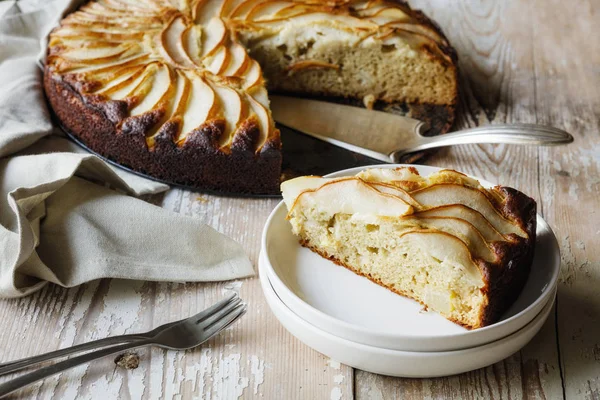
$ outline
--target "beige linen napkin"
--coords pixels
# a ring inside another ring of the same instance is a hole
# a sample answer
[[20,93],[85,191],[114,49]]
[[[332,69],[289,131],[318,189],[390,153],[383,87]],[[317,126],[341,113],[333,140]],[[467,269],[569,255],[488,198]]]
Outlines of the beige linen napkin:
[[[44,52],[46,35],[73,3],[67,0],[25,0],[0,2],[0,158],[0,222],[0,297],[20,297],[39,289],[48,282],[70,287],[92,280],[106,277],[162,281],[213,281],[233,279],[253,275],[253,268],[240,245],[197,220],[170,212],[130,196],[165,191],[168,187],[113,168],[95,156],[83,152],[64,138],[52,125],[44,100],[38,58]],[[105,182],[120,192],[108,188],[100,182]]]

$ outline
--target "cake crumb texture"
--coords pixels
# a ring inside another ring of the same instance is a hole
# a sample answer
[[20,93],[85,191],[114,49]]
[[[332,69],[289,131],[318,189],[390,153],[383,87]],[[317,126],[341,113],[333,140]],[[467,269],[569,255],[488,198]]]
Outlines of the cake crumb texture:
[[337,178],[303,177],[282,183],[283,196],[289,211],[288,217],[293,233],[299,237],[300,243],[321,255],[397,293],[415,300],[455,322],[469,328],[478,328],[494,323],[518,296],[529,274],[535,244],[535,201],[513,189],[504,187],[484,188],[475,180],[455,171],[443,170],[427,177],[420,176],[415,168],[395,169],[368,169],[353,177]]

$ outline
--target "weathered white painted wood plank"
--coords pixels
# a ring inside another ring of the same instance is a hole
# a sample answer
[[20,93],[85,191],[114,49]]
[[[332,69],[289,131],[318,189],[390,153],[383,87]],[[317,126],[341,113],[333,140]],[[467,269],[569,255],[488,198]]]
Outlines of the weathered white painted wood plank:
[[538,10],[533,40],[544,43],[536,49],[534,57],[538,78],[538,86],[537,112],[546,122],[565,126],[576,134],[577,142],[568,148],[541,149],[540,177],[545,212],[557,235],[562,252],[562,270],[558,309],[558,333],[566,398],[600,399],[600,274],[600,249],[597,244],[600,237],[600,82],[600,43],[598,39],[599,30],[594,17],[600,10],[600,4],[592,1],[578,1],[569,3],[536,1]]

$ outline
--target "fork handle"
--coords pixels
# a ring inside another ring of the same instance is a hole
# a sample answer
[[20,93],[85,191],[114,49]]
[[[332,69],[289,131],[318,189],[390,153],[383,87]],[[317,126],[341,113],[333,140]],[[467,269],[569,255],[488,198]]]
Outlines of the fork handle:
[[128,335],[124,335],[109,337],[85,343],[35,356],[14,361],[0,364],[0,376],[23,369],[38,363],[84,351],[96,349],[112,345],[140,340],[147,339],[147,336],[138,334],[130,334]]
[[4,396],[28,385],[79,365],[104,357],[120,353],[130,349],[146,346],[153,343],[151,339],[144,339],[116,346],[109,347],[68,359],[46,367],[44,367],[1,384],[0,385],[0,397]]

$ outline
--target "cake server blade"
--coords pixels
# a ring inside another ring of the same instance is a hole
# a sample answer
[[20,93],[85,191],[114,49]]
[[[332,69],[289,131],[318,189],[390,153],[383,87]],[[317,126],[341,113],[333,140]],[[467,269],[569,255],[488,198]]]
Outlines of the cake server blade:
[[419,137],[426,124],[415,119],[390,113],[323,101],[285,96],[270,95],[270,108],[275,121],[296,130],[321,140],[363,155],[386,162],[392,162],[390,155],[397,149],[406,147],[407,142],[412,143],[415,138]]
[[407,117],[385,112],[315,100],[283,96],[270,96],[273,117],[277,122],[310,136],[357,153],[385,162],[392,163],[399,162],[401,156],[411,152],[454,145],[480,143],[494,143],[540,145],[559,145],[573,142],[572,135],[556,127],[532,124],[513,124],[480,126],[433,137],[422,136],[426,126],[423,122]]

